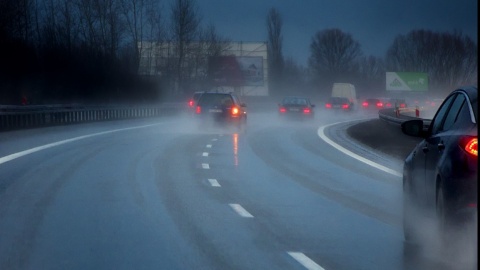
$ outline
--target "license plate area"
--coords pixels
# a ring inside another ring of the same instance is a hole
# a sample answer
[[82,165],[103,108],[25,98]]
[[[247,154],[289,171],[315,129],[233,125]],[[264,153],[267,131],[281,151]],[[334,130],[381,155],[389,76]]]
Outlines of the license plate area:
[[209,109],[208,111],[211,113],[222,113],[222,110],[220,109]]

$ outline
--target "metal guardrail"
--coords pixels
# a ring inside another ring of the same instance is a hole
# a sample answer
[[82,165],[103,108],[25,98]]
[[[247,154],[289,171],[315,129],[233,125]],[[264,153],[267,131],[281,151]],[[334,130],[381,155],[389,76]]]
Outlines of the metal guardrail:
[[424,127],[428,127],[430,125],[431,119],[426,118],[422,118],[409,115],[415,110],[406,108],[408,109],[401,110],[397,112],[395,108],[391,108],[387,109],[381,109],[378,114],[380,119],[390,123],[400,125],[404,122],[409,120],[413,120],[415,119],[424,121]]
[[73,124],[80,123],[100,121],[140,118],[155,117],[174,114],[179,112],[183,108],[180,104],[172,103],[170,104],[135,106],[93,106],[71,105],[13,106],[0,106],[0,132],[9,130],[31,128],[45,126]]
[[[186,108],[180,103],[163,103],[165,104],[153,105],[130,106],[132,105],[117,106],[108,105],[102,106],[64,105],[50,105],[18,106],[0,105],[0,132],[9,130],[31,128],[44,126],[63,125],[90,122],[140,118],[156,117],[175,114],[180,112]],[[431,119],[424,119],[409,115],[411,110],[406,109],[397,113],[395,108],[381,109],[378,114],[380,119],[395,124],[400,125],[405,121],[415,119],[423,119],[428,126]]]

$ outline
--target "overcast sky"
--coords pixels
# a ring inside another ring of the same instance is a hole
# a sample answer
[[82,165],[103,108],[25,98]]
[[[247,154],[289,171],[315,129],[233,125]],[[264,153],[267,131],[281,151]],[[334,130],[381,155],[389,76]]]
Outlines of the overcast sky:
[[312,38],[316,32],[329,28],[338,28],[344,32],[351,34],[361,45],[365,55],[383,56],[390,45],[398,34],[405,34],[414,29],[424,29],[451,33],[455,30],[460,30],[463,34],[468,35],[477,42],[477,23],[478,19],[477,0],[196,0],[204,24],[214,24],[218,33],[234,41],[253,42],[260,42],[267,41],[266,18],[269,9],[275,7],[279,12],[283,20],[283,53],[285,57],[291,57],[299,64],[306,66],[310,53],[309,48]]

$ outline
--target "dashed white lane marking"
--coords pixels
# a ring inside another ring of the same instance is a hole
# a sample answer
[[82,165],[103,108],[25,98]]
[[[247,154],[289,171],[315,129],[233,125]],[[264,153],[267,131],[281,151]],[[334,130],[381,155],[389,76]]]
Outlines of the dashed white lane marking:
[[202,156],[207,157],[209,156],[209,153],[208,152],[204,152],[203,151]]
[[212,141],[217,141],[218,139],[217,138],[213,138]]
[[207,148],[211,148],[213,146],[211,144],[207,144],[206,147]]
[[401,177],[403,176],[403,174],[392,169],[391,169],[379,164],[360,156],[344,148],[331,140],[326,136],[324,132],[325,128],[339,123],[335,123],[328,125],[319,127],[317,131],[318,136],[327,143],[347,155],[375,168],[396,176]]
[[325,269],[316,263],[304,254],[300,252],[287,252],[288,254],[301,264],[306,268],[310,270],[325,270]]
[[202,168],[205,169],[210,169],[210,167],[208,163],[202,163]]
[[208,180],[210,183],[212,187],[221,187],[221,186],[217,180],[215,179],[208,179]]
[[229,204],[232,209],[239,215],[242,217],[249,218],[253,218],[253,215],[252,215],[240,205],[238,204]]
[[128,130],[145,128],[162,124],[163,123],[154,124],[125,128],[112,130],[81,136],[52,143],[36,147],[19,152],[5,156],[0,158],[0,164],[2,164],[15,159],[43,150],[57,146],[84,139],[102,135],[119,132]]

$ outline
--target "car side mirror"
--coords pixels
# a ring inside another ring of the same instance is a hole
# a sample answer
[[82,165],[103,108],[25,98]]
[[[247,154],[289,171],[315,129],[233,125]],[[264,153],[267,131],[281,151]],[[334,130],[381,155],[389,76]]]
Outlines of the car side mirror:
[[410,120],[403,122],[401,125],[402,132],[407,135],[417,137],[424,137],[426,136],[426,132],[424,130],[424,125],[423,120]]

